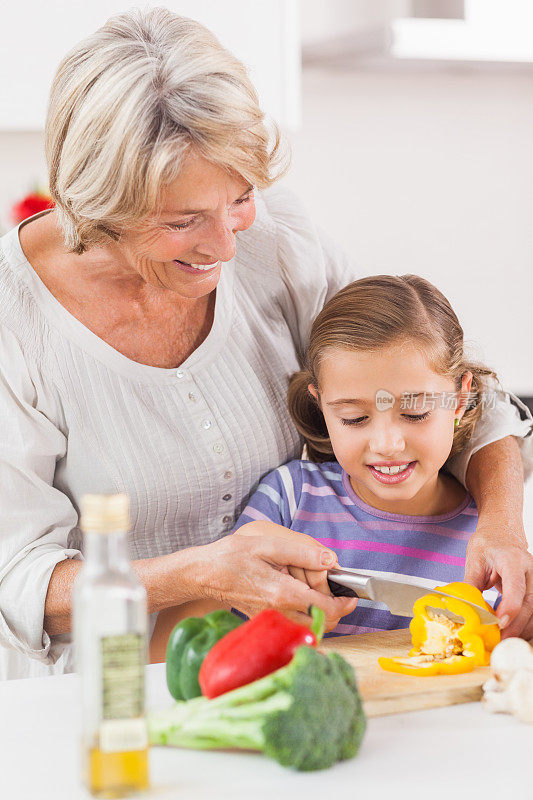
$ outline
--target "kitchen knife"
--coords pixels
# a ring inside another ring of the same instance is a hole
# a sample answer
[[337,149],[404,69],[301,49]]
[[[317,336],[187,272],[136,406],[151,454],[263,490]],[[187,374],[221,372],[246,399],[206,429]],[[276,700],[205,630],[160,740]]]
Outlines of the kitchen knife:
[[[387,606],[392,614],[409,617],[413,617],[413,606],[416,600],[425,595],[432,594],[443,597],[454,597],[454,595],[447,594],[418,583],[409,583],[394,579],[373,575],[365,575],[354,569],[346,568],[336,568],[328,571],[328,583],[332,592],[336,596],[354,596],[383,603]],[[498,619],[495,614],[461,597],[456,599],[471,606],[479,615],[482,624],[491,624],[498,623]],[[447,610],[438,609],[439,613],[444,614],[454,620],[462,619]]]

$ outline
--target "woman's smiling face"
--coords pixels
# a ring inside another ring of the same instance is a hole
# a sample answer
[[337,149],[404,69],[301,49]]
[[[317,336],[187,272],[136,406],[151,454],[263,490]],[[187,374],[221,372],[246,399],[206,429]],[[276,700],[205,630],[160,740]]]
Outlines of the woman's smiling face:
[[235,253],[235,233],[251,226],[255,218],[253,187],[240,176],[232,175],[220,167],[191,152],[186,158],[178,177],[163,190],[160,214],[121,236],[118,246],[129,267],[140,275],[146,283],[171,290],[186,298],[198,298],[210,293],[218,283],[223,262],[231,261]]
[[[436,486],[439,470],[448,458],[453,442],[454,418],[462,415],[464,407],[455,409],[452,404],[458,389],[451,380],[433,371],[423,353],[413,343],[402,346],[395,345],[372,352],[334,349],[322,359],[319,377],[319,400],[336,458],[350,477],[353,488],[364,501],[375,508],[396,513],[421,514]],[[470,391],[471,373],[465,373],[462,384],[462,392]],[[377,408],[376,396],[385,397],[385,403]],[[382,474],[392,467],[399,467],[397,474]],[[416,401],[406,402],[406,396],[418,394]],[[316,396],[313,386],[308,389]]]

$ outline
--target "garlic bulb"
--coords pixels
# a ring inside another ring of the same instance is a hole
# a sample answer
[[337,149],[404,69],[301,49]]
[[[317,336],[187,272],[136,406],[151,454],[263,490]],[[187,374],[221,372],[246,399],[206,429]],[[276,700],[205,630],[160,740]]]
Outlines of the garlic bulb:
[[490,664],[491,674],[498,680],[506,682],[518,669],[526,669],[533,670],[533,650],[529,644],[523,639],[519,638],[509,638],[500,642],[494,649],[491,656]]
[[509,698],[510,711],[522,721],[533,723],[533,672],[528,670],[519,670],[514,675],[506,692]]
[[522,722],[533,722],[533,649],[525,640],[517,638],[508,638],[499,643],[492,652],[490,665],[491,677],[483,686],[484,695],[483,702],[487,709],[494,712],[505,712],[514,713]]

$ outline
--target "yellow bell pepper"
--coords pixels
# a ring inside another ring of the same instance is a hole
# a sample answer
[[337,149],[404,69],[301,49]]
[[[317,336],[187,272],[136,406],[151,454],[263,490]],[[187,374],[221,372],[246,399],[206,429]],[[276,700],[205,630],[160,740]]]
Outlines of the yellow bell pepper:
[[[501,639],[498,624],[482,624],[478,614],[471,606],[456,598],[460,597],[492,611],[478,589],[466,583],[455,582],[442,587],[436,587],[440,592],[456,596],[449,598],[431,594],[426,595],[415,602],[410,627],[413,646],[408,657],[391,658],[379,657],[378,662],[383,669],[410,675],[426,676],[440,674],[454,674],[471,671],[476,667],[488,665],[490,661],[490,653]],[[439,609],[450,612],[464,620],[458,623],[444,614],[439,614]]]

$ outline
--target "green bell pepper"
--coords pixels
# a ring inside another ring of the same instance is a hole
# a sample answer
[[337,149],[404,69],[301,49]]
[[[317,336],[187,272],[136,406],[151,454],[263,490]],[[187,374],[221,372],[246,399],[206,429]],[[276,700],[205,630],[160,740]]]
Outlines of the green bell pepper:
[[174,627],[168,641],[166,653],[166,676],[168,689],[173,697],[177,700],[187,700],[202,695],[198,680],[198,673],[205,657],[210,650],[224,635],[242,624],[243,620],[227,610],[218,610],[201,617],[191,617],[183,620]]

